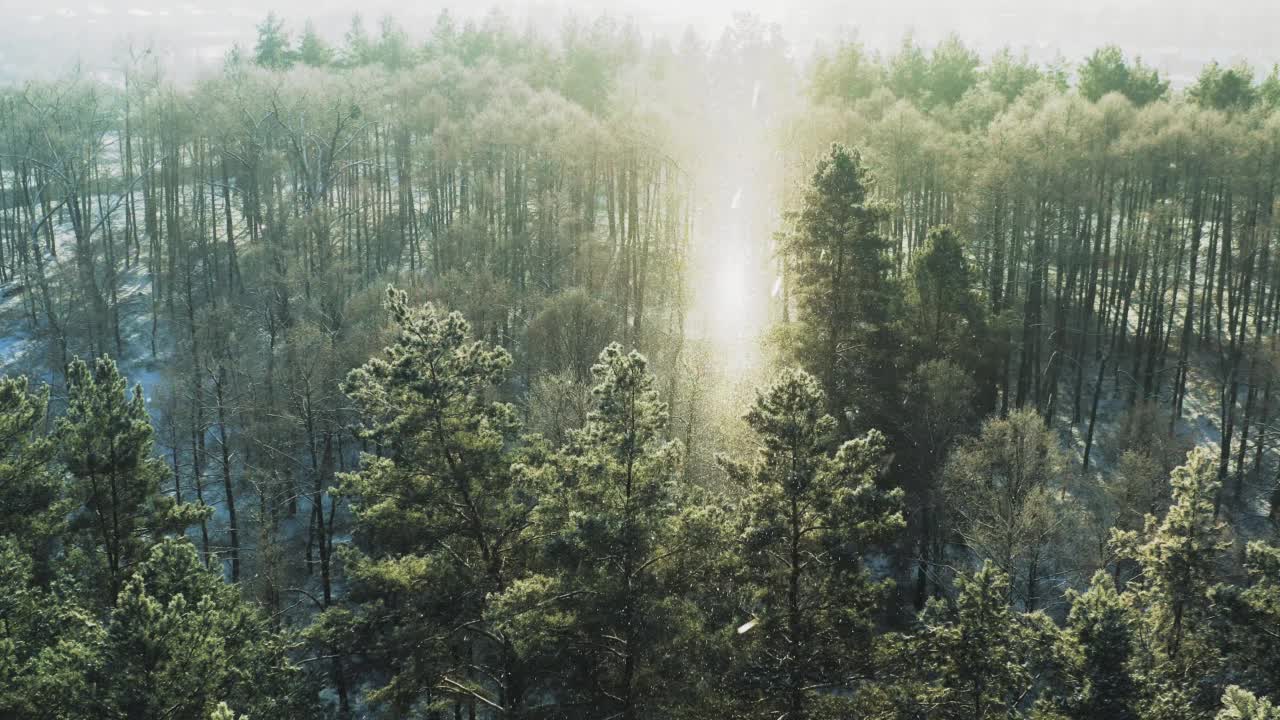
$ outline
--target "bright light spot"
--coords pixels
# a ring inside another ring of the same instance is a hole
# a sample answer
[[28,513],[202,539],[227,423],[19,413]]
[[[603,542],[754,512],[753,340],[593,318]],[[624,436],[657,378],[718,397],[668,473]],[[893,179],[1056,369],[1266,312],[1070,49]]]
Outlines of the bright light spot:
[[776,298],[779,294],[782,288],[782,276],[778,275],[776,278],[771,291],[771,296]]
[[740,261],[736,261],[732,258],[725,258],[720,266],[716,270],[712,290],[714,299],[713,303],[724,324],[729,327],[741,325],[743,321],[742,312],[747,295],[747,287],[745,275],[745,269]]
[[731,209],[735,210],[739,208],[742,194],[742,188],[738,187],[732,199],[731,204]]

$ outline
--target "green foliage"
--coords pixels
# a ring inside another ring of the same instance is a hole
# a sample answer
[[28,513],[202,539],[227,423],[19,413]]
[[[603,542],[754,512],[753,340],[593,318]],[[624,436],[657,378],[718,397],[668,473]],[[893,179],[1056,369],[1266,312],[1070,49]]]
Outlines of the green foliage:
[[11,542],[0,537],[0,712],[6,718],[138,718],[142,719],[183,718],[198,720],[214,710],[214,698],[234,697],[234,707],[249,711],[255,718],[292,718],[311,713],[306,682],[299,668],[290,661],[288,641],[272,632],[266,618],[218,575],[206,569],[187,540],[168,538],[153,547],[135,566],[112,610],[105,617],[86,607],[63,588],[44,589],[33,583],[30,560]]
[[44,426],[49,399],[48,387],[32,392],[25,377],[0,377],[0,536],[11,537],[33,556],[45,558],[50,550],[48,543],[63,530],[68,509],[62,494],[61,479],[50,465],[57,451],[53,440],[45,435]]
[[752,620],[741,638],[746,712],[763,717],[826,717],[815,709],[832,701],[826,691],[849,686],[848,676],[872,670],[864,665],[879,602],[889,582],[873,580],[864,565],[865,557],[902,527],[901,490],[883,491],[876,485],[886,463],[884,437],[876,431],[845,443],[831,456],[836,422],[824,412],[824,399],[816,379],[801,370],[782,372],[758,397],[745,418],[757,436],[758,454],[750,462],[720,461],[742,490],[740,533],[744,583]]
[[1163,98],[1168,90],[1169,82],[1160,78],[1158,71],[1143,65],[1139,58],[1131,65],[1127,64],[1122,51],[1112,44],[1095,51],[1078,69],[1078,87],[1082,95],[1095,102],[1108,93],[1116,92],[1122,94],[1136,105],[1145,105]]
[[1260,84],[1257,92],[1260,103],[1269,110],[1273,111],[1280,107],[1280,63],[1274,65],[1268,75]]
[[1280,709],[1275,706],[1265,697],[1257,697],[1252,693],[1238,686],[1233,685],[1226,688],[1222,698],[1222,709],[1216,716],[1216,720],[1280,720]]
[[67,597],[65,590],[40,587],[34,576],[32,559],[12,537],[0,536],[0,716],[22,720],[40,718],[89,718],[101,692],[93,680],[102,671],[104,632],[94,615]]
[[875,59],[869,56],[859,42],[851,41],[842,43],[829,54],[819,54],[811,71],[810,91],[814,99],[819,102],[837,100],[850,103],[868,96],[882,83],[882,71]]
[[1003,97],[1010,103],[1023,94],[1026,90],[1044,77],[1042,70],[1028,59],[1026,53],[1015,57],[1009,48],[1005,47],[990,58],[982,74],[988,86]]
[[1245,64],[1223,69],[1216,61],[1203,67],[1197,81],[1187,92],[1189,97],[1200,106],[1229,112],[1248,110],[1257,101],[1257,91],[1254,86],[1254,77],[1252,68]]
[[[252,60],[234,50],[224,74],[185,88],[168,83],[145,51],[125,59],[123,88],[81,77],[0,89],[0,195],[8,200],[0,276],[25,329],[24,362],[51,358],[52,378],[87,347],[141,360],[131,329],[149,313],[153,362],[167,362],[161,462],[142,401],[105,362],[69,366],[66,418],[45,417],[50,396],[19,381],[0,381],[0,718],[288,718],[326,715],[318,700],[338,696],[338,713],[428,719],[976,718],[1198,720],[1275,715],[1267,699],[1280,696],[1280,554],[1253,539],[1266,529],[1257,501],[1222,506],[1244,553],[1229,555],[1214,510],[1232,459],[1246,500],[1272,475],[1269,333],[1275,324],[1274,201],[1280,76],[1211,65],[1176,103],[1156,70],[1103,47],[1080,67],[1079,93],[1068,93],[1064,67],[999,52],[985,65],[954,36],[927,50],[909,38],[888,62],[848,42],[814,62],[808,107],[795,108],[788,48],[777,29],[743,15],[711,49],[691,31],[677,49],[612,20],[566,24],[557,44],[495,15],[459,23],[443,12],[421,47],[390,17],[369,30],[355,17],[338,58],[309,22],[294,47],[278,16],[266,18]],[[775,261],[744,252],[744,281],[775,296],[748,304],[777,320],[787,361],[802,365],[762,391],[742,428],[720,427],[742,398],[707,358],[732,346],[684,327],[705,297],[693,276],[708,221],[729,250],[764,229],[809,161]],[[226,585],[216,572],[224,522],[214,518],[204,556],[164,534],[211,513],[163,496],[170,461],[177,496],[221,475],[228,511],[241,497],[246,583]],[[1222,382],[1222,464],[1203,453],[1175,473],[1214,381]],[[384,277],[399,277],[462,315],[410,307],[406,293],[389,293],[393,329],[369,320]],[[1058,440],[1092,431],[1105,427],[1096,466],[1078,480]],[[744,177],[746,206],[715,214],[722,178]],[[336,380],[394,331],[388,352],[348,376],[349,408]],[[710,470],[711,448],[751,446],[724,475]],[[914,573],[917,615],[888,589]],[[657,362],[607,346],[622,333]],[[830,138],[858,138],[863,150],[827,149]],[[1091,394],[1103,409],[1086,426],[1081,409]],[[1115,526],[1114,555],[1097,540]]]
[[1226,665],[1233,669],[1233,679],[1270,696],[1280,696],[1280,636],[1275,629],[1280,621],[1280,548],[1258,541],[1253,541],[1247,544],[1244,565],[1249,581],[1245,586],[1218,584],[1209,591],[1214,611],[1218,645],[1227,649]]
[[406,34],[394,18],[388,15],[383,17],[379,24],[379,37],[374,51],[377,58],[384,66],[391,70],[401,69],[410,66],[414,60],[414,54],[411,48]]
[[888,208],[875,197],[873,180],[859,153],[836,144],[819,162],[803,193],[799,208],[787,214],[788,229],[781,237],[781,254],[793,273],[795,299],[800,311],[800,336],[790,352],[819,378],[831,409],[842,417],[850,409],[860,414],[860,425],[873,428],[888,405],[896,382],[894,343],[890,322],[899,293],[889,278],[888,242],[880,233],[880,224],[888,215]]
[[1056,534],[1060,532],[1067,500],[1060,489],[1066,467],[1065,458],[1056,437],[1034,410],[1013,411],[1007,419],[992,418],[983,425],[981,435],[954,451],[945,470],[945,493],[957,530],[967,546],[981,558],[989,560],[1007,576],[1017,579],[1017,596],[1033,610],[1041,600],[1040,583],[1053,567],[1051,552]]
[[254,49],[254,60],[257,65],[274,70],[286,69],[293,63],[293,54],[290,48],[290,43],[283,19],[279,18],[274,12],[270,12],[257,28],[258,36]]
[[957,35],[950,35],[932,50],[928,69],[929,97],[932,102],[950,106],[956,103],[978,83],[980,59],[976,52],[966,47]]
[[235,712],[224,702],[213,709],[208,716],[208,720],[249,720],[248,716],[244,715],[237,716]]
[[213,711],[217,698],[234,698],[234,707],[248,710],[254,718],[290,718],[312,710],[304,700],[300,670],[287,659],[288,646],[270,631],[267,620],[258,610],[241,599],[237,589],[203,566],[193,546],[185,540],[167,539],[153,547],[125,585],[107,624],[103,651],[107,692],[99,698],[106,717],[151,718],[201,718]]
[[1205,708],[1217,698],[1213,680],[1221,668],[1220,653],[1210,639],[1210,587],[1215,576],[1215,565],[1227,546],[1223,524],[1215,518],[1215,501],[1220,487],[1214,455],[1206,448],[1197,448],[1188,454],[1186,464],[1174,470],[1171,480],[1173,502],[1162,521],[1149,514],[1142,533],[1112,529],[1112,543],[1121,558],[1134,562],[1141,570],[1130,584],[1138,605],[1144,609],[1136,633],[1139,642],[1148,648],[1143,679],[1151,699],[1150,717],[1182,717],[1178,707]]
[[887,86],[897,97],[916,102],[925,101],[928,88],[929,61],[923,49],[915,42],[913,37],[907,35],[903,39],[898,52],[889,58],[887,70]]
[[1058,651],[1062,659],[1064,683],[1052,693],[1051,706],[1066,717],[1082,720],[1103,717],[1121,720],[1137,720],[1140,709],[1139,685],[1133,673],[1136,648],[1134,642],[1135,616],[1130,597],[1117,592],[1114,579],[1104,571],[1099,571],[1093,578],[1088,590],[1084,593],[1068,592],[1068,598],[1072,603]]
[[540,573],[514,589],[524,604],[538,608],[527,620],[539,628],[546,642],[542,650],[570,660],[555,680],[557,700],[575,714],[604,712],[626,718],[662,716],[699,705],[715,688],[702,684],[715,678],[680,670],[696,666],[721,630],[704,626],[701,613],[687,589],[706,576],[716,561],[722,522],[697,491],[680,483],[681,445],[663,437],[669,417],[644,358],[613,343],[603,351],[592,371],[597,383],[586,425],[569,433],[568,443],[557,453],[519,467],[535,481],[542,497],[535,513],[536,536],[543,538],[538,557]]
[[[388,287],[386,308],[397,329],[393,345],[350,374],[343,387],[364,415],[360,436],[382,450],[380,455],[364,454],[360,471],[342,477],[342,493],[352,498],[359,549],[346,554],[353,599],[363,603],[353,621],[364,652],[389,673],[389,681],[370,697],[403,708],[438,697],[481,698],[516,712],[526,700],[522,693],[525,669],[514,652],[515,641],[490,613],[490,603],[522,573],[523,536],[534,501],[510,472],[518,423],[512,406],[489,400],[494,389],[502,383],[512,359],[504,350],[470,340],[468,323],[457,313],[443,314],[432,307],[410,308],[406,294]],[[503,680],[494,694],[479,681],[476,666]]]
[[1140,537],[1136,532],[1113,531],[1113,543],[1122,556],[1134,560],[1142,567],[1139,587],[1152,611],[1144,615],[1155,627],[1169,656],[1176,657],[1187,628],[1187,615],[1203,609],[1207,603],[1206,595],[1214,575],[1214,563],[1226,547],[1223,535],[1224,526],[1216,519],[1215,503],[1220,486],[1215,460],[1206,448],[1197,448],[1188,454],[1186,464],[1174,470],[1171,480],[1173,502],[1163,520],[1147,515],[1145,528]]
[[180,530],[198,519],[208,509],[175,505],[174,498],[161,494],[160,486],[169,473],[162,460],[153,456],[153,431],[139,385],[130,393],[113,360],[105,356],[97,360],[92,368],[79,358],[72,362],[67,373],[68,407],[55,429],[58,457],[70,478],[69,496],[80,509],[73,517],[70,527],[88,554],[100,599],[109,604],[113,601],[147,548],[167,532]]
[[928,356],[951,358],[976,369],[980,364],[986,326],[981,305],[972,292],[972,271],[958,234],[951,227],[941,226],[930,229],[924,247],[912,257],[911,276],[914,292],[911,299],[916,318],[915,336],[924,353]]
[[375,58],[374,44],[365,29],[363,18],[358,14],[354,14],[352,18],[348,29],[344,35],[344,45],[340,52],[340,59],[343,65],[350,67],[362,66],[372,63]]
[[1057,632],[1050,620],[1042,614],[1020,615],[1011,609],[1008,602],[1009,588],[1007,577],[988,561],[974,575],[959,575],[956,581],[957,597],[953,607],[933,600],[921,617],[922,628],[918,640],[923,673],[931,680],[915,703],[931,708],[930,717],[978,720],[1015,717],[1031,695],[1041,667],[1047,659],[1044,652],[1045,643],[1055,640]]
[[334,54],[332,49],[323,38],[319,36],[313,23],[309,19],[304,26],[304,30],[300,40],[297,52],[299,62],[310,67],[323,67],[329,65],[333,60]]

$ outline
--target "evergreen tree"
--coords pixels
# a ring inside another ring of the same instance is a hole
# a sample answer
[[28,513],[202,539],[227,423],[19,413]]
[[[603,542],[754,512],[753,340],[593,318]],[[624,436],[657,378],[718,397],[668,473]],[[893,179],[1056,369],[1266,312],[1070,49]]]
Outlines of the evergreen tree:
[[1280,623],[1280,548],[1256,540],[1247,544],[1244,566],[1249,582],[1244,586],[1221,584],[1210,590],[1210,598],[1215,611],[1218,636],[1216,644],[1227,651],[1226,666],[1232,668],[1233,680],[1271,697],[1280,696],[1280,634],[1276,629]]
[[1270,111],[1280,110],[1280,63],[1274,64],[1272,69],[1259,85],[1257,92],[1260,104]]
[[826,716],[819,708],[834,702],[833,691],[853,687],[854,679],[874,670],[864,664],[878,602],[887,582],[874,582],[864,566],[865,556],[902,526],[900,490],[884,492],[876,484],[886,462],[883,436],[874,431],[844,444],[831,456],[836,422],[823,411],[824,398],[816,380],[801,370],[784,371],[757,399],[745,418],[758,438],[758,456],[747,463],[722,459],[722,464],[743,491],[741,536],[744,577],[752,615],[743,650],[748,712],[754,716],[799,718]]
[[1121,558],[1133,561],[1141,569],[1131,586],[1143,611],[1137,640],[1149,649],[1142,675],[1150,705],[1148,711],[1151,717],[1179,717],[1195,708],[1202,713],[1216,701],[1218,688],[1213,683],[1220,669],[1220,653],[1209,640],[1209,590],[1215,575],[1215,565],[1227,546],[1223,537],[1224,526],[1215,518],[1214,503],[1220,486],[1213,452],[1201,446],[1188,454],[1186,464],[1174,470],[1171,480],[1173,503],[1162,520],[1148,515],[1143,532],[1112,530],[1112,543]]
[[811,82],[811,91],[816,101],[835,99],[850,102],[869,96],[883,81],[883,70],[858,42],[842,43],[831,55],[821,54],[815,61]]
[[1064,716],[1076,720],[1105,717],[1120,720],[1138,720],[1140,707],[1137,682],[1133,676],[1134,635],[1135,616],[1127,598],[1117,592],[1113,578],[1104,571],[1098,571],[1086,593],[1068,592],[1068,598],[1072,603],[1061,642],[1065,681],[1058,691],[1058,707]]
[[406,67],[412,63],[412,53],[406,34],[392,16],[384,16],[380,22],[379,37],[374,53],[384,66],[391,70],[396,70]]
[[982,72],[988,87],[1001,95],[1010,103],[1044,76],[1042,70],[1029,60],[1025,53],[1015,57],[1009,48],[1005,47],[990,58]]
[[930,101],[950,106],[955,104],[977,83],[980,58],[976,52],[966,47],[957,36],[951,35],[932,50],[928,70],[928,78]]
[[[463,705],[501,708],[510,718],[525,712],[528,672],[502,618],[495,616],[490,604],[524,573],[525,528],[536,497],[524,491],[510,471],[518,424],[513,407],[490,399],[504,379],[512,359],[505,350],[469,339],[469,326],[458,313],[445,314],[432,307],[411,308],[405,293],[388,288],[387,308],[396,326],[395,341],[378,357],[351,373],[343,386],[365,417],[360,436],[380,452],[362,456],[361,470],[342,478],[342,492],[353,499],[357,545],[344,555],[355,601],[354,633],[363,638],[360,649],[388,679],[370,698],[403,709],[445,697]],[[348,611],[338,607],[334,614],[343,618]]]
[[924,247],[912,258],[911,277],[914,292],[910,297],[915,316],[915,339],[925,358],[946,358],[972,370],[981,369],[984,356],[985,326],[981,303],[973,296],[971,267],[957,233],[947,225],[930,229]]
[[257,29],[259,35],[254,48],[254,60],[257,65],[274,70],[286,69],[292,64],[293,58],[288,35],[284,25],[284,21],[273,12],[269,12]]
[[1021,708],[1029,703],[1039,667],[1047,661],[1039,652],[1047,638],[1050,643],[1057,633],[1051,622],[1042,614],[1021,615],[1012,610],[1007,601],[1009,590],[1007,577],[988,561],[973,575],[958,575],[956,582],[957,596],[953,607],[946,607],[941,601],[933,600],[921,617],[922,669],[933,685],[920,702],[934,710],[931,715],[948,720],[978,720],[1017,717]]
[[209,508],[175,504],[174,498],[161,493],[161,484],[169,472],[163,462],[152,455],[153,429],[143,401],[141,386],[135,386],[130,394],[113,360],[105,356],[97,360],[92,369],[80,358],[72,362],[67,371],[68,406],[65,415],[58,421],[55,433],[59,459],[70,477],[69,497],[80,509],[72,516],[71,527],[90,556],[91,571],[102,601],[112,603],[148,547],[165,533],[182,529],[207,513]]
[[225,702],[221,702],[208,716],[208,720],[249,720],[249,717],[245,715],[237,715]]
[[374,61],[375,55],[374,44],[365,28],[363,19],[358,13],[352,16],[348,30],[344,35],[344,46],[341,51],[341,63],[348,67],[354,67],[366,65]]
[[32,393],[25,377],[0,377],[0,537],[10,537],[34,557],[46,558],[51,549],[47,544],[63,530],[68,509],[62,494],[61,479],[51,466],[56,450],[54,442],[44,432],[49,396],[48,387]]
[[1156,70],[1143,65],[1140,59],[1134,62],[1132,66],[1126,63],[1122,50],[1112,44],[1095,51],[1079,68],[1078,88],[1083,96],[1095,102],[1108,93],[1115,92],[1121,93],[1136,105],[1144,105],[1162,98],[1168,90],[1168,81],[1162,80]]
[[238,590],[202,564],[194,547],[187,540],[170,538],[154,546],[125,585],[106,626],[103,674],[98,686],[106,689],[95,698],[101,716],[158,720],[169,718],[203,718],[215,709],[216,699],[231,698],[234,708],[247,710],[253,718],[295,718],[316,712],[299,668],[288,659],[289,646],[270,631],[268,620],[258,610],[240,598]]
[[1245,111],[1252,107],[1257,99],[1257,91],[1253,84],[1253,69],[1243,64],[1224,69],[1215,61],[1203,67],[1195,84],[1187,90],[1188,97],[1203,107],[1212,108],[1228,112]]
[[890,323],[895,307],[895,286],[889,278],[888,242],[879,234],[879,225],[887,216],[887,207],[875,198],[873,181],[859,153],[835,144],[820,161],[803,193],[799,209],[788,214],[789,229],[781,237],[781,251],[794,276],[794,294],[801,314],[794,341],[797,358],[819,378],[830,408],[844,424],[847,413],[856,412],[859,427],[877,427],[877,419],[885,419],[896,384],[894,341]]
[[36,579],[32,559],[13,537],[0,536],[0,717],[22,720],[61,718],[76,720],[102,717],[95,712],[103,688],[95,681],[103,663],[104,632],[95,613],[81,606],[70,594],[72,587],[42,587]]
[[1280,709],[1275,706],[1265,697],[1258,697],[1246,690],[1237,686],[1228,686],[1222,697],[1222,709],[1216,716],[1216,720],[1280,720]]
[[312,21],[308,20],[305,24],[302,36],[300,40],[297,53],[299,62],[311,67],[323,67],[329,65],[333,59],[333,50],[323,38],[319,36]]
[[925,100],[928,86],[929,60],[911,35],[907,35],[903,39],[898,52],[889,59],[887,71],[887,85],[898,98],[918,102]]
[[564,664],[554,695],[569,717],[613,716],[626,720],[674,716],[705,700],[699,696],[720,691],[713,676],[692,672],[713,629],[706,627],[688,589],[717,559],[718,515],[702,503],[697,492],[681,484],[681,445],[664,437],[669,417],[643,355],[625,352],[616,343],[604,349],[592,371],[597,383],[586,425],[571,432],[567,445],[542,463],[525,463],[523,471],[537,476],[542,499],[536,513],[536,534],[544,539],[539,556],[543,573],[516,590],[543,608],[527,621],[543,628]]

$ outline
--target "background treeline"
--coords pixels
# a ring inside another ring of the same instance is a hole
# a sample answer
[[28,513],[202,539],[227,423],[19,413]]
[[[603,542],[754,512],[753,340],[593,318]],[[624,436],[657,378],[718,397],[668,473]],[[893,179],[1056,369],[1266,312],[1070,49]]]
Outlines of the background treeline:
[[[1280,265],[1271,261],[1280,148],[1280,76],[1210,65],[1193,87],[1174,93],[1155,70],[1105,47],[1076,66],[1039,67],[1006,51],[984,61],[957,40],[875,58],[850,42],[797,69],[777,32],[745,16],[709,46],[690,32],[674,44],[607,21],[570,24],[556,41],[508,27],[499,16],[458,27],[446,15],[418,41],[388,18],[370,33],[357,18],[339,44],[266,18],[255,47],[232,52],[222,73],[185,88],[169,83],[145,48],[127,51],[107,82],[82,72],[0,93],[0,261],[8,366],[34,377],[0,384],[0,715],[18,717],[608,717],[1271,718],[1280,684],[1280,587],[1272,392]],[[707,329],[707,275],[726,252],[746,255],[749,298],[770,326],[764,362],[717,357],[744,350]],[[726,222],[742,233],[739,246],[711,236]]]

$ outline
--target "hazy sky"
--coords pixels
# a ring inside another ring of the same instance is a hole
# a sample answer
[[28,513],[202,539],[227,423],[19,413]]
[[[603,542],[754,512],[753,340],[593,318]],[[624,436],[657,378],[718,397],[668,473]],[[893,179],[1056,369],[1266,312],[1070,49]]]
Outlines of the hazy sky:
[[521,24],[530,20],[553,29],[570,12],[595,16],[602,12],[634,20],[648,31],[677,35],[690,25],[706,36],[716,36],[736,11],[747,11],[778,24],[800,55],[817,43],[854,33],[871,49],[891,50],[909,29],[927,46],[951,31],[986,53],[1006,44],[1046,61],[1060,53],[1073,62],[1097,45],[1114,42],[1183,81],[1208,59],[1244,59],[1267,68],[1280,57],[1274,35],[1280,27],[1280,0],[1065,0],[783,0],[509,0],[454,2],[439,0],[283,0],[262,4],[248,0],[53,0],[48,4],[26,0],[0,0],[0,77],[22,77],[43,67],[68,64],[79,54],[89,65],[106,62],[125,36],[152,39],[186,59],[205,58],[212,62],[233,42],[252,43],[254,24],[272,7],[297,29],[307,16],[335,40],[356,8],[373,24],[381,14],[397,15],[412,35],[424,34],[432,17],[444,6],[460,17],[475,17],[497,6]]

